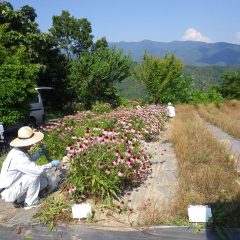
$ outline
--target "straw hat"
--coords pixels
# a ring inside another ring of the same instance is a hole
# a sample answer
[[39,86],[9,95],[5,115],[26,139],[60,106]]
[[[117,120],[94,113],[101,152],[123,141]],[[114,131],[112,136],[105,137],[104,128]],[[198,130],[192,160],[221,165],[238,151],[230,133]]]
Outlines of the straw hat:
[[30,127],[26,126],[22,127],[18,130],[18,137],[11,141],[10,144],[13,147],[23,147],[32,145],[40,141],[44,138],[44,134],[41,132],[37,132],[33,131]]

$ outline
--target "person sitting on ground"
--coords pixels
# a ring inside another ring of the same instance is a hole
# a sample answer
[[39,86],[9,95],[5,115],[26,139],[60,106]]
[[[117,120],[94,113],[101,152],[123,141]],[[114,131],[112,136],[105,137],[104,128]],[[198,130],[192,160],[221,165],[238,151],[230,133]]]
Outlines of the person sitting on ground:
[[168,117],[172,118],[175,117],[176,113],[175,111],[175,107],[171,105],[173,104],[170,102],[169,101],[167,108],[167,113]]
[[31,156],[29,155],[28,151],[33,148],[36,143],[40,141],[44,138],[44,134],[40,132],[33,131],[29,126],[23,126],[18,131],[18,137],[9,143],[13,148],[8,154],[2,165],[0,177],[0,189],[1,197],[7,202],[18,203],[24,201],[24,209],[28,210],[29,209],[39,206],[39,200],[38,196],[40,191],[48,186],[48,179],[43,173],[48,169],[53,167],[57,167],[61,164],[59,160],[54,160],[47,164],[41,166],[36,164],[35,161],[42,155],[46,148],[42,147],[41,151]]

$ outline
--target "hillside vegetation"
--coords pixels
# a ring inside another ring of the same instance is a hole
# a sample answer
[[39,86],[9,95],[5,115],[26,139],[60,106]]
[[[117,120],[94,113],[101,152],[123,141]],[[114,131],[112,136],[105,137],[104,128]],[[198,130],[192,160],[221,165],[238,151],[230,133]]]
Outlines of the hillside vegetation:
[[210,65],[212,66],[202,66],[202,67],[190,65],[186,65],[183,72],[184,75],[193,77],[194,79],[194,85],[198,88],[204,90],[204,89],[208,89],[212,84],[218,85],[222,83],[223,81],[223,74],[231,72],[240,72],[240,65],[226,66]]
[[[236,72],[240,72],[240,65],[230,66],[204,66],[200,67],[198,66],[186,65],[183,70],[183,75],[187,77],[192,77],[193,79],[193,86],[200,90],[204,91],[209,89],[212,85],[216,85],[218,86],[223,83],[223,75],[226,73]],[[144,87],[143,83],[136,79],[134,80],[130,78],[128,78],[116,85],[117,87],[120,91],[121,96],[125,97],[129,99],[145,99],[147,93]]]

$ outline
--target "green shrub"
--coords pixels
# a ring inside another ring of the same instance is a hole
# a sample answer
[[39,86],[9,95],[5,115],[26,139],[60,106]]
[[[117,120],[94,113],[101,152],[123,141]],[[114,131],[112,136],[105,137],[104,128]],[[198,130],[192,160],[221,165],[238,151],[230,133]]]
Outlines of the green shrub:
[[213,102],[217,104],[221,103],[223,100],[223,98],[221,94],[214,88],[211,88],[207,91],[203,91],[197,90],[193,92],[192,97],[191,103],[196,104],[198,104],[205,103],[205,104]]
[[133,108],[141,104],[136,100],[131,100],[123,97],[121,98],[120,99],[120,107],[127,108]]
[[101,114],[106,112],[110,112],[112,109],[110,104],[109,103],[105,103],[99,102],[98,101],[92,106],[92,110],[94,113]]
[[79,102],[73,102],[72,104],[72,108],[74,112],[78,111],[82,111],[85,110],[84,105],[83,103]]
[[28,64],[24,52],[25,50],[20,48],[16,54],[12,56],[5,58],[5,62],[0,65],[0,121],[6,125],[11,124],[24,119],[28,116],[30,107],[29,99],[33,97],[35,93],[36,81],[37,73],[39,69],[37,65],[32,64]]

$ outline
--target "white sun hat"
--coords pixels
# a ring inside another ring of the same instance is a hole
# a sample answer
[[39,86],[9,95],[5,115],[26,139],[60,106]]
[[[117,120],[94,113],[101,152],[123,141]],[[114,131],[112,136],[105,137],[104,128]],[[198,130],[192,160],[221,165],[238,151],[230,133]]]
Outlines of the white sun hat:
[[170,102],[169,101],[168,106],[171,106],[173,104]]
[[23,147],[32,145],[40,141],[44,138],[44,134],[41,132],[37,132],[33,131],[30,127],[26,126],[22,127],[18,130],[18,137],[11,141],[10,144],[13,147]]

